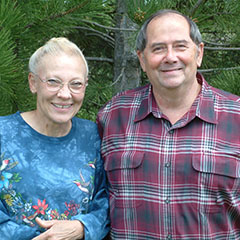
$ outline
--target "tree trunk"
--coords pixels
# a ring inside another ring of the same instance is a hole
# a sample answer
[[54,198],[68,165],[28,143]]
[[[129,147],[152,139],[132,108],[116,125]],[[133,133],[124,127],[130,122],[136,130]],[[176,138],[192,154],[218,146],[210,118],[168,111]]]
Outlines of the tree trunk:
[[116,27],[123,29],[133,29],[133,31],[126,30],[116,31],[115,35],[114,70],[114,83],[113,92],[115,93],[129,89],[135,88],[140,85],[141,75],[141,69],[138,61],[133,42],[135,31],[137,25],[135,24],[128,18],[127,13],[126,4],[125,0],[117,0],[116,21]]

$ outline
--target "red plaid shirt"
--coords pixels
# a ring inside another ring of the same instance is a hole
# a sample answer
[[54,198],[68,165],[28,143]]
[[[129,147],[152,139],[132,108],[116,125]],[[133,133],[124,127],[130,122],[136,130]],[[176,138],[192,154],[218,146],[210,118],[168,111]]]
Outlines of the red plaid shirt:
[[141,240],[152,239],[182,239],[186,240],[201,239],[218,239],[225,240],[240,239],[240,98],[209,86],[202,76],[198,74],[198,80],[202,86],[201,92],[188,112],[176,123],[172,125],[158,108],[150,85],[127,91],[116,96],[99,112],[97,120],[102,140],[102,151],[110,187],[110,194],[111,238],[128,240],[135,239]]

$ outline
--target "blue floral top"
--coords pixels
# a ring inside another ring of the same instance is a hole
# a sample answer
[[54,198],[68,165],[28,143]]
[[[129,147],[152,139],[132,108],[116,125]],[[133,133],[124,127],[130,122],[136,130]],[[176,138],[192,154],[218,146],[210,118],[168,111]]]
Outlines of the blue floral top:
[[98,240],[104,238],[108,231],[108,195],[106,189],[106,181],[100,154],[100,141],[97,130],[96,124],[87,120],[76,118],[72,118],[72,128],[69,134],[63,137],[49,137],[41,134],[32,129],[22,118],[19,112],[12,115],[0,117],[0,226],[0,232],[1,240],[10,240],[31,239],[45,230],[39,228],[35,221],[36,216],[46,220],[59,219],[79,219],[84,225],[85,229],[85,239],[94,239]]

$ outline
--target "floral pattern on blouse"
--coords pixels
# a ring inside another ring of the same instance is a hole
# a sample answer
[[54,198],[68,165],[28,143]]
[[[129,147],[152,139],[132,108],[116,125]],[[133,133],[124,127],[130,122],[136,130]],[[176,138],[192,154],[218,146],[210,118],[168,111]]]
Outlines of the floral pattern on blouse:
[[[15,217],[15,220],[19,223],[23,223],[28,225],[32,227],[36,225],[34,220],[37,216],[45,220],[64,220],[71,219],[71,217],[76,215],[80,212],[83,213],[87,212],[87,208],[89,200],[88,196],[83,199],[80,205],[71,200],[70,202],[65,202],[66,210],[61,214],[58,209],[52,209],[46,201],[46,199],[38,199],[37,203],[33,204],[32,200],[27,201],[22,197],[21,193],[15,191],[14,187],[14,183],[18,183],[23,178],[17,173],[10,173],[9,170],[14,168],[18,163],[17,161],[13,161],[10,159],[4,159],[4,153],[0,158],[0,198],[11,215]],[[93,194],[94,188],[94,177],[92,174],[90,177],[90,181],[85,181],[82,173],[83,169],[89,167],[95,169],[96,160],[90,162],[85,166],[79,170],[80,179],[75,180],[73,181],[79,189],[83,192],[87,193],[91,200]]]

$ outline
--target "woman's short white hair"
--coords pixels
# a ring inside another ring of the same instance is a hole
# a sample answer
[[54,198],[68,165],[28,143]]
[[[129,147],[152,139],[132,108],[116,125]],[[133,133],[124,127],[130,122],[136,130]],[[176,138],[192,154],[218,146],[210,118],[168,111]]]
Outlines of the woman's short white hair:
[[35,73],[37,73],[37,68],[38,68],[41,61],[45,55],[51,55],[56,56],[62,53],[64,53],[71,56],[71,55],[76,56],[80,56],[85,64],[87,72],[86,76],[88,76],[89,71],[87,62],[82,52],[75,43],[71,42],[71,41],[64,37],[59,37],[57,38],[52,38],[48,41],[41,47],[35,51],[32,55],[29,60],[29,71]]

